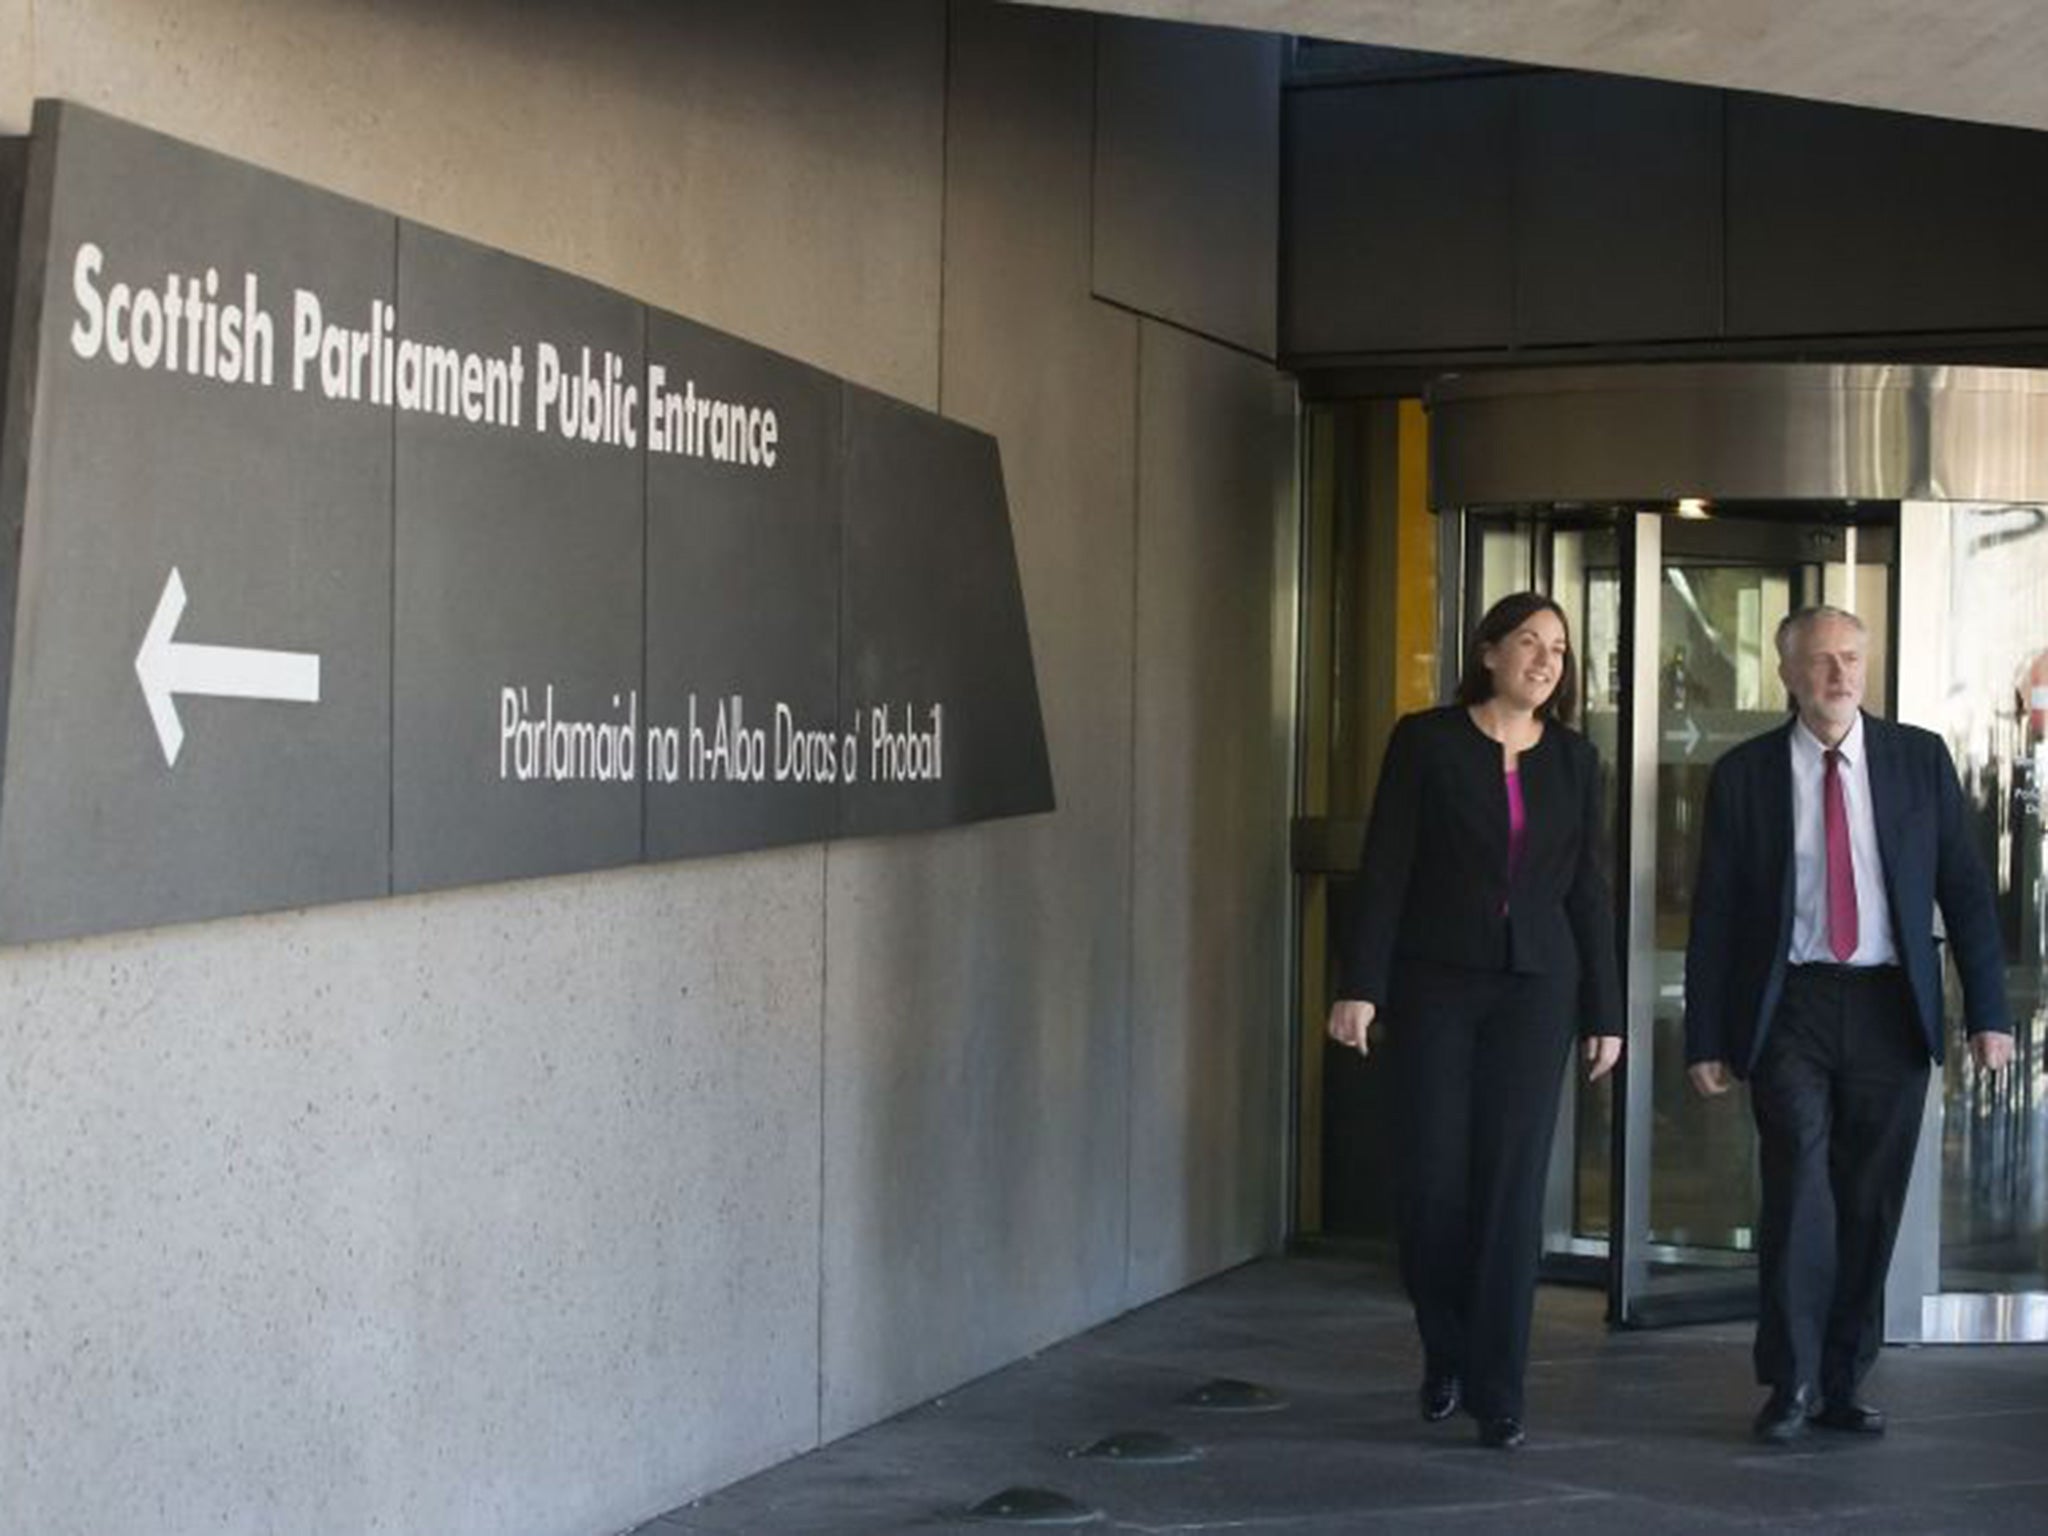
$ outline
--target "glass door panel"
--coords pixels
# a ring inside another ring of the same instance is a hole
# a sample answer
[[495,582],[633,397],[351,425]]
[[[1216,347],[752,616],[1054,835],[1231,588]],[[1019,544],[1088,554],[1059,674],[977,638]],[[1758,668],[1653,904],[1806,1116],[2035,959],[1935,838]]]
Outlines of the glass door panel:
[[[1604,768],[1603,815],[1609,832],[1605,844],[1609,890],[1619,892],[1622,882],[1615,864],[1621,776],[1618,771],[1622,688],[1622,599],[1618,539],[1612,525],[1557,536],[1561,544],[1569,539],[1572,562],[1558,561],[1560,573],[1575,567],[1580,577],[1573,585],[1558,581],[1555,592],[1570,616],[1580,662],[1581,728],[1595,746]],[[1572,1073],[1558,1138],[1571,1148],[1569,1237],[1563,1245],[1572,1251],[1607,1256],[1612,1196],[1611,1163],[1613,1138],[1612,1093],[1607,1086],[1588,1089],[1579,1073]]]
[[[1939,1291],[1948,1295],[2005,1298],[2003,1307],[1946,1308],[1960,1317],[1973,1311],[1987,1321],[2048,1307],[2048,1170],[2048,1065],[2043,1052],[2043,972],[2048,960],[2048,828],[2041,796],[2048,779],[2048,513],[2039,507],[1959,505],[1947,508],[1948,585],[1942,720],[1964,787],[1981,854],[1992,878],[2006,948],[2008,997],[2015,1023],[2016,1066],[1995,1083],[1978,1075],[1965,1052],[1952,1043],[1941,1082]],[[1951,972],[1950,1018],[1963,1015]],[[1992,1337],[1980,1324],[1972,1331],[1949,1329],[1949,1336]]]
[[1713,766],[1730,747],[1782,724],[1788,704],[1776,670],[1775,633],[1780,620],[1800,605],[1823,601],[1855,606],[1873,636],[1871,707],[1885,709],[1892,532],[1876,522],[1854,529],[1771,518],[1660,519],[1654,600],[1646,591],[1632,616],[1635,643],[1655,658],[1655,667],[1636,670],[1637,688],[1650,687],[1655,733],[1637,732],[1636,773],[1650,776],[1646,804],[1655,825],[1636,829],[1634,859],[1649,862],[1649,895],[1640,930],[1631,934],[1632,993],[1648,1024],[1632,1042],[1628,1169],[1647,1186],[1634,1192],[1616,1309],[1624,1321],[1644,1324],[1746,1314],[1754,1309],[1754,1222],[1758,1196],[1755,1138],[1744,1093],[1703,1100],[1690,1088],[1684,1057],[1684,967],[1706,789]]
[[[1533,588],[1547,592],[1565,611],[1573,638],[1581,704],[1580,726],[1597,746],[1608,771],[1604,788],[1607,826],[1616,826],[1618,778],[1614,771],[1619,709],[1622,617],[1616,534],[1611,518],[1575,519],[1519,513],[1470,513],[1467,518],[1465,610],[1459,632],[1468,634],[1491,603],[1513,592]],[[1586,1091],[1575,1073],[1567,1080],[1553,1146],[1545,1210],[1545,1278],[1604,1284],[1608,1247],[1612,1121],[1608,1088]],[[1610,881],[1615,839],[1607,839]]]
[[1607,1278],[1616,1318],[1638,1326],[1754,1313],[1753,1225],[1758,1198],[1755,1140],[1744,1093],[1704,1101],[1691,1090],[1684,1063],[1684,961],[1708,776],[1724,751],[1783,722],[1788,702],[1777,675],[1776,626],[1796,606],[1824,601],[1855,608],[1872,633],[1870,707],[1889,713],[1895,508],[1864,506],[1857,526],[1804,521],[1777,507],[1699,521],[1626,509],[1566,516],[1561,510],[1466,513],[1462,635],[1498,597],[1530,585],[1549,592],[1567,612],[1577,649],[1583,728],[1606,764],[1612,883],[1625,928],[1631,1043],[1618,1091],[1583,1089],[1575,1074],[1561,1109],[1546,1203],[1545,1274],[1553,1278]]

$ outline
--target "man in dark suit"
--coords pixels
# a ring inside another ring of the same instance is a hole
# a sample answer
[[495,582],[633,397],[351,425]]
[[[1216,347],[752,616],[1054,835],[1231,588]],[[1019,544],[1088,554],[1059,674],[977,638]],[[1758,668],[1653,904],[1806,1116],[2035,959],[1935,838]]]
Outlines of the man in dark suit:
[[1809,1424],[1862,1434],[1882,1433],[1884,1416],[1855,1395],[1879,1348],[1883,1288],[1917,1144],[1930,1062],[1943,1059],[1942,972],[1935,922],[1938,905],[1962,981],[1970,1049],[1980,1070],[2001,1071],[2013,1054],[1992,888],[1972,844],[1955,767],[1939,736],[1863,714],[1866,630],[1851,613],[1820,606],[1791,614],[1778,630],[1779,673],[1797,710],[1793,720],[1726,753],[1710,778],[1686,972],[1687,1062],[1694,1087],[1712,1097],[1747,1077],[1761,1149],[1762,1210],[1758,1226],[1760,1312],[1754,1352],[1757,1379],[1771,1391],[1753,1426],[1758,1439],[1779,1444],[1801,1436]]

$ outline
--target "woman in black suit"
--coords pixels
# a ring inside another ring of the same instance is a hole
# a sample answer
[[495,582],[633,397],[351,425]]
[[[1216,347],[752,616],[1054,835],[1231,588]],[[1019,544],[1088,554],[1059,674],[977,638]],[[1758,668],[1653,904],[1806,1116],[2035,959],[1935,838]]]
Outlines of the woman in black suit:
[[1620,1057],[1622,1029],[1614,918],[1601,863],[1601,768],[1593,746],[1569,727],[1577,691],[1568,628],[1562,609],[1539,593],[1517,593],[1492,606],[1476,630],[1453,705],[1403,717],[1387,746],[1350,925],[1340,940],[1341,977],[1328,1034],[1365,1055],[1377,1018],[1392,1089],[1397,1227],[1403,1276],[1424,1345],[1423,1417],[1440,1422],[1462,1405],[1478,1420],[1481,1443],[1508,1449],[1523,1443],[1523,1387],[1540,1244],[1544,1182],[1564,1067],[1574,1035],[1582,1037],[1589,1082],[1605,1075]]

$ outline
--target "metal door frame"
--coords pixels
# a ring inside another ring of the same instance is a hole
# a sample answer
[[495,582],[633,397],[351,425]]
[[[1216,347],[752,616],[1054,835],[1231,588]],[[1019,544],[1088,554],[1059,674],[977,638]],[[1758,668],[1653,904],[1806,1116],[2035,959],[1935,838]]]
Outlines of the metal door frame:
[[1656,812],[1658,662],[1661,640],[1662,522],[1657,513],[1636,512],[1628,517],[1622,531],[1621,587],[1624,693],[1618,740],[1627,744],[1622,812],[1617,833],[1618,906],[1623,935],[1626,1045],[1615,1074],[1608,1279],[1608,1318],[1613,1323],[1642,1322],[1649,1280],[1649,1125],[1652,1112],[1653,1075],[1633,1065],[1649,1061],[1654,1039],[1656,991],[1654,955],[1658,818]]

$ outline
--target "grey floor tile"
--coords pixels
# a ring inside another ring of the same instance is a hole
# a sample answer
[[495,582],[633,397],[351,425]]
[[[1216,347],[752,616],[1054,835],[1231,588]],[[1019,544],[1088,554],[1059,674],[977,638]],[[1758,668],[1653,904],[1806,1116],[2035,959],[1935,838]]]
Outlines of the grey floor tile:
[[[980,1536],[1005,1528],[963,1519],[972,1504],[1008,1485],[1052,1485],[1103,1510],[1103,1532],[1307,1536],[1385,1532],[1392,1536],[1583,1536],[1790,1531],[1806,1536],[2048,1532],[2048,1351],[1889,1350],[1869,1386],[1894,1423],[1881,1441],[1817,1434],[1788,1451],[1754,1446],[1746,1428],[1761,1395],[1750,1379],[1747,1328],[1725,1324],[1641,1334],[1607,1331],[1597,1294],[1547,1289],[1541,1297],[1529,1384],[1531,1445],[1512,1456],[1477,1449],[1469,1421],[1424,1426],[1412,1408],[1419,1354],[1399,1291],[1384,1270],[1326,1258],[1257,1263],[1136,1313],[642,1527],[641,1536]],[[1078,1462],[1068,1453],[1102,1434],[1129,1429],[1160,1429],[1203,1448],[1195,1465],[1160,1468]],[[1255,1380],[1286,1395],[1285,1412],[1251,1415],[1198,1414],[1176,1405],[1187,1388],[1218,1375]]]

